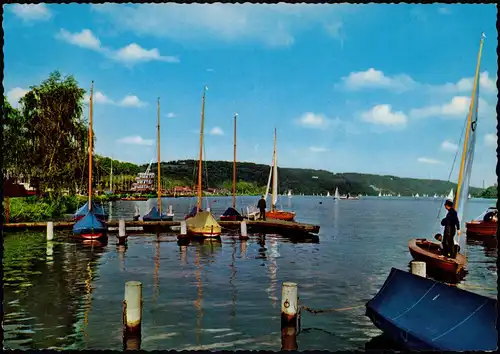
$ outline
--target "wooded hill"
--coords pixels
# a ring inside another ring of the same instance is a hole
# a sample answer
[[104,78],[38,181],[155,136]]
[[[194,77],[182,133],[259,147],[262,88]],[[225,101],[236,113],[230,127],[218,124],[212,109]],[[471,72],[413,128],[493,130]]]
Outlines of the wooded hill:
[[[406,195],[411,195],[415,193],[433,195],[447,195],[451,188],[456,189],[456,184],[439,180],[429,180],[356,173],[334,173],[323,170],[292,168],[278,168],[279,182],[279,190],[281,194],[291,189],[293,194],[320,194],[333,193],[338,186],[340,194],[348,193],[357,194],[378,195],[379,192]],[[161,163],[162,176],[178,185],[192,186],[195,182],[195,177],[197,173],[197,160],[180,160]],[[232,162],[226,161],[205,161],[204,166],[204,188],[224,188],[230,185],[232,177]],[[246,162],[237,162],[237,180],[253,183],[258,186],[266,186],[271,166]],[[125,174],[134,174],[145,171],[148,165],[135,165],[131,163],[123,163],[113,160],[113,167],[114,175]],[[101,179],[108,178],[110,169],[111,159],[104,157],[99,157],[98,169]],[[477,194],[483,190],[477,188],[471,188],[471,193]],[[157,169],[157,164],[153,163],[151,167],[154,173]]]

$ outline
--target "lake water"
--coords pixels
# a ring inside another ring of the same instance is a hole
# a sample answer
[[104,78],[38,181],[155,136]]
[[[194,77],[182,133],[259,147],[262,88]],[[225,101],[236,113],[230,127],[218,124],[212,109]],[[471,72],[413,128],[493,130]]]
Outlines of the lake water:
[[[67,233],[56,231],[54,241],[47,243],[44,233],[23,232],[7,234],[4,240],[4,348],[19,349],[61,348],[68,349],[122,349],[122,305],[125,281],[137,280],[143,283],[143,313],[141,349],[212,350],[280,350],[280,308],[281,282],[288,281],[298,282],[301,304],[318,309],[353,308],[347,311],[313,315],[304,311],[302,317],[302,331],[297,338],[299,350],[323,349],[332,351],[362,349],[381,333],[364,314],[364,304],[377,293],[393,266],[407,271],[410,258],[407,241],[415,237],[431,237],[439,228],[436,223],[437,212],[442,204],[442,200],[401,198],[384,199],[367,198],[356,201],[334,202],[331,198],[294,196],[290,199],[282,197],[284,209],[297,211],[297,221],[321,225],[319,243],[293,243],[276,235],[250,235],[250,240],[242,241],[230,235],[222,236],[222,243],[192,243],[187,246],[178,246],[175,235],[130,235],[127,249],[118,248],[112,235],[107,246],[99,248],[68,240]],[[484,295],[495,297],[497,276],[496,261],[497,251],[486,244],[468,245],[468,274],[459,286]],[[136,205],[145,213],[150,202],[116,202],[111,205],[111,216],[131,219]],[[177,219],[183,218],[193,204],[195,199],[165,199],[164,206],[172,204]],[[471,220],[496,201],[470,200],[466,219]],[[231,204],[231,198],[218,197],[210,199],[212,211],[218,216]],[[238,197],[238,205],[256,204],[256,197]]]

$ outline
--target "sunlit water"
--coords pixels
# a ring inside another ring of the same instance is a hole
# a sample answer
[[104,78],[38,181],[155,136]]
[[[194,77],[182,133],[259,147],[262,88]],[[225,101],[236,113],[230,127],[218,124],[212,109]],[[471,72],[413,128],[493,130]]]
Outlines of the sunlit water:
[[[164,349],[214,349],[280,350],[280,284],[284,281],[298,282],[301,303],[314,309],[354,307],[347,311],[314,315],[304,312],[302,318],[303,331],[298,337],[299,349],[355,350],[364,348],[365,344],[380,333],[364,314],[364,304],[377,293],[393,266],[407,271],[410,258],[407,246],[408,239],[415,237],[431,237],[439,228],[435,221],[441,200],[400,198],[384,199],[370,198],[353,201],[334,202],[331,198],[294,196],[290,199],[282,197],[283,208],[297,211],[297,221],[321,225],[320,243],[294,243],[275,235],[267,235],[264,239],[252,234],[247,242],[229,235],[222,236],[222,244],[192,243],[188,246],[178,246],[175,235],[130,235],[127,250],[117,248],[113,235],[103,249],[68,240],[67,233],[57,231],[53,242],[47,243],[44,234],[31,232],[8,234],[4,241],[4,347],[23,349],[57,348],[74,349],[103,349],[122,350],[122,304],[125,282],[131,280],[142,281],[144,302],[141,350]],[[481,243],[467,247],[469,273],[459,286],[487,296],[496,296],[496,250]],[[155,201],[145,202],[118,202],[106,205],[113,218],[132,218],[136,204],[143,215]],[[172,205],[177,218],[183,218],[194,199],[163,199],[163,206]],[[468,205],[467,220],[479,215],[493,201],[472,200]],[[210,206],[215,215],[219,215],[232,203],[230,198],[210,198]],[[238,205],[256,204],[257,198],[238,198]]]

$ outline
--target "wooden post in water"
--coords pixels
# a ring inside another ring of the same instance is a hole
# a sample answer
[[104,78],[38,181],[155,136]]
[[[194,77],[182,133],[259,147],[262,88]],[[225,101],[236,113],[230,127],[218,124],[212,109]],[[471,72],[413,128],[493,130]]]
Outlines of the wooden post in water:
[[180,224],[180,235],[182,236],[186,236],[187,234],[187,225],[185,220],[182,220]]
[[298,314],[299,311],[298,306],[298,291],[297,284],[292,282],[284,282],[282,285],[281,316],[281,330],[282,350],[297,350],[298,348],[296,337],[297,336]]
[[248,239],[247,228],[247,224],[245,220],[244,220],[240,222],[240,227],[241,231],[240,234],[240,239]]
[[52,241],[54,237],[53,232],[53,223],[54,222],[50,221],[48,222],[47,223],[47,230],[46,235],[47,237],[47,241]]
[[417,261],[411,261],[411,273],[425,278],[426,276],[426,264],[425,262]]
[[125,237],[126,235],[126,226],[125,221],[124,219],[120,219],[119,222],[119,237]]
[[138,281],[128,281],[125,285],[125,292],[123,304],[123,344],[125,350],[139,350],[141,341],[142,300],[142,283]]

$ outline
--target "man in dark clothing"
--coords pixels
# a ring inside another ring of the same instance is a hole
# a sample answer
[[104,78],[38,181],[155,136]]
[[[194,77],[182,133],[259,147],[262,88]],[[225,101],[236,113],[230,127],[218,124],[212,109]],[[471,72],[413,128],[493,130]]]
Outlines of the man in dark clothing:
[[483,221],[488,222],[492,222],[494,218],[497,214],[497,212],[496,210],[492,210],[485,214],[483,218]]
[[460,222],[456,211],[453,207],[453,202],[447,199],[444,205],[448,212],[445,218],[442,219],[441,224],[444,228],[443,237],[443,255],[447,257],[454,258],[456,257],[457,249],[454,244],[454,237],[456,232],[460,236]]
[[258,202],[257,207],[259,210],[260,211],[259,220],[264,220],[265,222],[266,218],[265,212],[266,206],[266,201],[264,196],[262,196],[260,200]]

